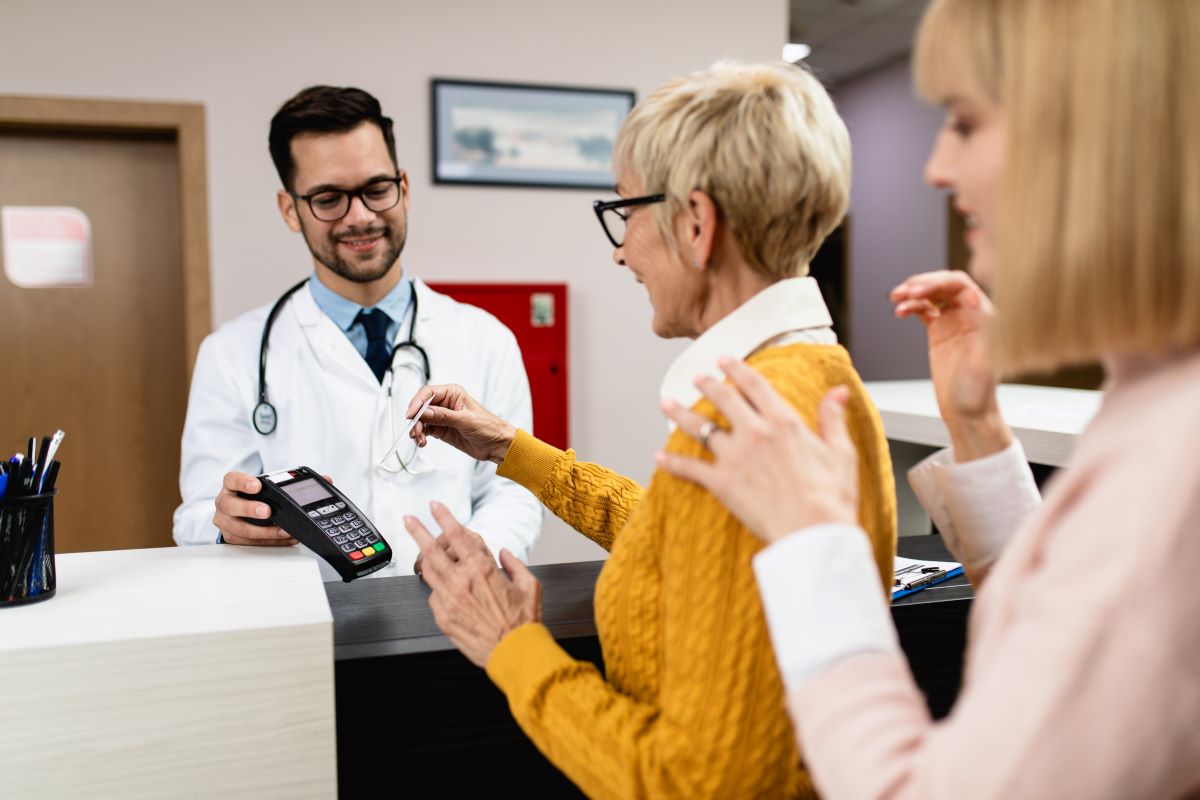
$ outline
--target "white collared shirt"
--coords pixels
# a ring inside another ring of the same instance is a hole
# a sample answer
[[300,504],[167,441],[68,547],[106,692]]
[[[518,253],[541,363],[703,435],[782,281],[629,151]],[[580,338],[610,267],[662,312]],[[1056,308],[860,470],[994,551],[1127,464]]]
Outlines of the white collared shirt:
[[692,408],[703,396],[693,383],[696,376],[705,374],[724,381],[724,376],[716,364],[719,357],[745,358],[763,347],[799,343],[830,345],[838,344],[831,318],[816,281],[810,277],[783,279],[762,290],[704,332],[671,364],[661,385],[660,397],[675,401],[685,408]]

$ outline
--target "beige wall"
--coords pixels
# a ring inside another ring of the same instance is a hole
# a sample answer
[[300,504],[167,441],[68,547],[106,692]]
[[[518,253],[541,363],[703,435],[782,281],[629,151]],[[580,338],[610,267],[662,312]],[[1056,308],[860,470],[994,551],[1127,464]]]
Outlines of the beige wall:
[[[265,147],[269,117],[286,97],[312,82],[359,85],[377,95],[396,122],[400,158],[413,186],[409,241],[402,263],[413,273],[432,280],[567,282],[571,290],[571,440],[581,455],[643,481],[666,429],[657,409],[657,387],[663,371],[683,344],[654,340],[645,292],[610,261],[611,251],[590,210],[591,191],[434,187],[430,181],[428,80],[432,76],[633,88],[641,97],[668,78],[727,56],[745,60],[777,59],[788,26],[785,0],[542,0],[450,2],[296,0],[292,2],[127,0],[88,3],[57,0],[5,0],[0,18],[0,93],[203,102],[207,106],[214,322],[218,324],[273,297],[312,268],[303,242],[286,231],[275,210],[276,178]],[[551,519],[534,561],[580,560],[603,552]]]

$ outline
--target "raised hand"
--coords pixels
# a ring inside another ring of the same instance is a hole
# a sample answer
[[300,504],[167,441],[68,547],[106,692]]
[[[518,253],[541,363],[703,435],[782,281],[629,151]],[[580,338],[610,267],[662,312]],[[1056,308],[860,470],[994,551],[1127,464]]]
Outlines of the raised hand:
[[992,331],[995,314],[994,308],[982,289],[963,271],[937,271],[911,276],[889,294],[897,318],[916,317],[922,321],[927,331],[930,370],[940,411],[949,431],[958,461],[972,460],[1000,451],[1012,443],[1011,433],[1001,417],[996,396],[998,373],[992,355]]

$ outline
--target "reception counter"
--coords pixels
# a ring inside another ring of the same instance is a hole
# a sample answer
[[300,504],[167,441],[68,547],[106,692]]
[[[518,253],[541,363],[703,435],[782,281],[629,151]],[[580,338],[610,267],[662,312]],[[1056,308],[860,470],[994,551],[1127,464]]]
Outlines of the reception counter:
[[0,719],[6,736],[0,750],[0,796],[54,798],[329,798],[336,792],[332,618],[315,561],[294,548],[244,548],[213,546],[65,554],[57,557],[57,595],[36,605],[0,607]]
[[[315,561],[300,549],[210,546],[69,554],[58,557],[58,595],[30,606],[0,607],[0,716],[8,736],[0,752],[0,796],[118,798],[351,798],[377,795],[463,797],[518,790],[532,797],[578,797],[578,791],[537,752],[512,719],[502,694],[437,629],[428,605],[429,590],[417,576],[322,584]],[[957,689],[970,591],[961,579],[903,599],[892,607],[902,643],[935,715],[946,712]],[[603,561],[532,567],[543,586],[544,621],[568,653],[604,667],[592,613],[592,595]],[[902,541],[901,554],[929,558],[946,557],[937,536]]]
[[[581,797],[575,787],[541,756],[512,719],[504,698],[482,671],[466,660],[438,630],[428,605],[429,588],[418,577],[392,577],[346,584],[325,584],[334,619],[339,767],[339,783],[343,797],[365,796],[376,787],[372,775],[344,767],[355,762],[361,743],[354,731],[365,729],[379,712],[396,722],[385,729],[386,749],[393,754],[409,791],[451,797],[475,797],[498,790],[503,781],[532,797]],[[934,715],[947,713],[958,690],[972,588],[960,577],[901,599],[892,606],[902,645]],[[543,586],[544,623],[569,654],[604,667],[594,623],[591,595],[603,562],[582,562],[531,567]],[[910,537],[900,541],[901,556],[939,560],[950,558],[938,536]],[[386,682],[391,697],[384,712],[354,701],[360,687]]]

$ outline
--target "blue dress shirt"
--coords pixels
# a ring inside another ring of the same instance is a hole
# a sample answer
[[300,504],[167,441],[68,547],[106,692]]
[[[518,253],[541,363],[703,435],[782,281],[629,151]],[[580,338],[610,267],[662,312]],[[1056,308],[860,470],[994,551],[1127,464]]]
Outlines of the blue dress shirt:
[[[337,294],[322,283],[314,271],[309,283],[312,295],[317,305],[347,336],[362,357],[366,358],[367,336],[361,323],[355,323],[359,312],[366,308]],[[402,275],[401,280],[374,308],[382,310],[392,319],[386,334],[389,342],[394,342],[411,303],[413,293],[412,280],[406,275]]]

